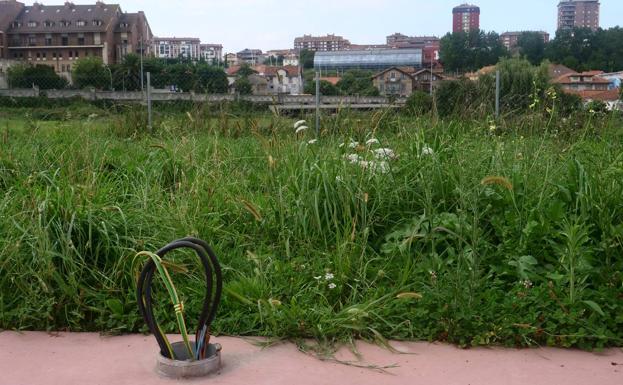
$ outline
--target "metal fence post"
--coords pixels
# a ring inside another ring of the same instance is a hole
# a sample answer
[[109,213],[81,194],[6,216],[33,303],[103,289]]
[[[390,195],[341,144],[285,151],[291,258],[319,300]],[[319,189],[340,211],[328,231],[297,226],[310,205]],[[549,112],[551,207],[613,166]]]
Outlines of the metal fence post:
[[319,137],[320,135],[320,74],[317,70],[316,73],[316,100],[315,98],[316,106],[316,136]]
[[500,114],[500,72],[498,69],[496,72],[496,84],[495,105],[495,113],[496,119],[498,119]]
[[146,95],[147,99],[148,121],[148,129],[150,133],[153,133],[152,120],[152,109],[151,88],[151,76],[150,72],[146,72],[147,88]]

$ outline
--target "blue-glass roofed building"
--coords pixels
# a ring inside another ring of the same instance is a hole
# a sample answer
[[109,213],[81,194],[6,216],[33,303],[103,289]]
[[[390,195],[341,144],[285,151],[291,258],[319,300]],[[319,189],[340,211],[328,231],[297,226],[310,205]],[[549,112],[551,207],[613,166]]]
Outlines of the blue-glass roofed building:
[[417,48],[415,49],[384,49],[353,51],[342,51],[316,52],[314,60],[314,68],[321,71],[328,70],[336,70],[359,69],[381,70],[390,67],[405,67],[422,68],[422,49]]

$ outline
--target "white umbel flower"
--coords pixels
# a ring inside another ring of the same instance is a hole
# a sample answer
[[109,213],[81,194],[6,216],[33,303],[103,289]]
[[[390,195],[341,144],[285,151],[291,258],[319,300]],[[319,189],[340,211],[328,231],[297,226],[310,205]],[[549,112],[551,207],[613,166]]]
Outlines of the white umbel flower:
[[427,146],[425,146],[422,148],[421,155],[424,156],[430,156],[434,155],[434,150],[431,148]]
[[381,149],[374,150],[375,157],[380,160],[393,160],[397,158],[396,154],[395,153],[392,149],[386,148],[379,148]]
[[300,120],[298,121],[294,124],[294,128],[295,130],[302,126],[306,124],[306,121],[304,120]]
[[337,286],[336,284],[332,283],[331,282],[328,286],[329,289],[332,290],[336,288]]
[[295,132],[295,134],[298,134],[303,132],[308,129],[308,127],[303,125],[303,126],[298,127]]
[[348,154],[350,155],[346,155],[345,158],[347,160],[351,163],[358,163],[361,159],[359,155],[355,154]]

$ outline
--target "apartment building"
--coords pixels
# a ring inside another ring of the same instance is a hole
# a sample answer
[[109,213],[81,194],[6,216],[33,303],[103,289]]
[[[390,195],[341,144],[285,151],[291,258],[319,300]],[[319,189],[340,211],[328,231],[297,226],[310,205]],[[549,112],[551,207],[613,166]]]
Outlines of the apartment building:
[[214,62],[219,63],[223,60],[223,46],[220,44],[200,44],[200,55],[199,53],[200,58],[210,63]]
[[107,4],[101,1],[88,5],[76,5],[70,2],[59,5],[48,6],[38,3],[28,6],[14,0],[0,0],[0,28],[2,39],[0,54],[0,59],[50,65],[59,73],[70,73],[75,60],[88,56],[101,57],[104,63],[119,63],[127,53],[140,53],[149,54],[149,47],[152,38],[151,29],[143,12],[133,13],[124,13],[118,4]]
[[562,0],[558,5],[558,29],[561,30],[577,28],[589,28],[596,31],[600,25],[600,5],[599,0]]
[[325,36],[318,36],[304,35],[304,36],[295,38],[294,43],[294,48],[298,50],[305,50],[325,52],[328,51],[339,51],[347,49],[351,44],[349,40],[345,39],[341,36],[337,36],[333,34],[330,34]]
[[264,59],[263,51],[259,49],[248,49],[248,48],[238,52],[236,55],[239,63],[246,63],[252,65],[256,65],[262,63]]
[[200,48],[201,42],[199,38],[185,37],[154,37],[153,42],[153,50],[156,58],[173,59],[181,58],[193,60],[199,60],[200,56]]
[[[505,32],[500,35],[500,39],[505,46],[508,50],[512,50],[517,47],[518,41],[521,35],[525,32],[533,32],[531,31],[520,31],[518,32]],[[542,36],[544,43],[548,43],[550,39],[549,33],[542,31],[535,31]]]
[[473,30],[480,30],[480,8],[475,5],[465,3],[457,7],[453,8],[453,33],[462,32],[469,32]]

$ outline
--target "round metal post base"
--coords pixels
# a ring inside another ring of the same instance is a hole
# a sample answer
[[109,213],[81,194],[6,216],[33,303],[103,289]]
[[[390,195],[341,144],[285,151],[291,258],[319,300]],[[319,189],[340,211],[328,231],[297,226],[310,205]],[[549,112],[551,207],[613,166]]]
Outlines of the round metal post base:
[[[221,367],[221,344],[210,344],[208,348],[207,358],[199,361],[191,361],[183,342],[179,342],[171,345],[175,354],[176,360],[172,360],[164,357],[160,354],[158,354],[157,366],[156,369],[159,374],[166,377],[176,379],[183,378],[202,377],[218,371]],[[190,345],[194,347],[194,343]]]

